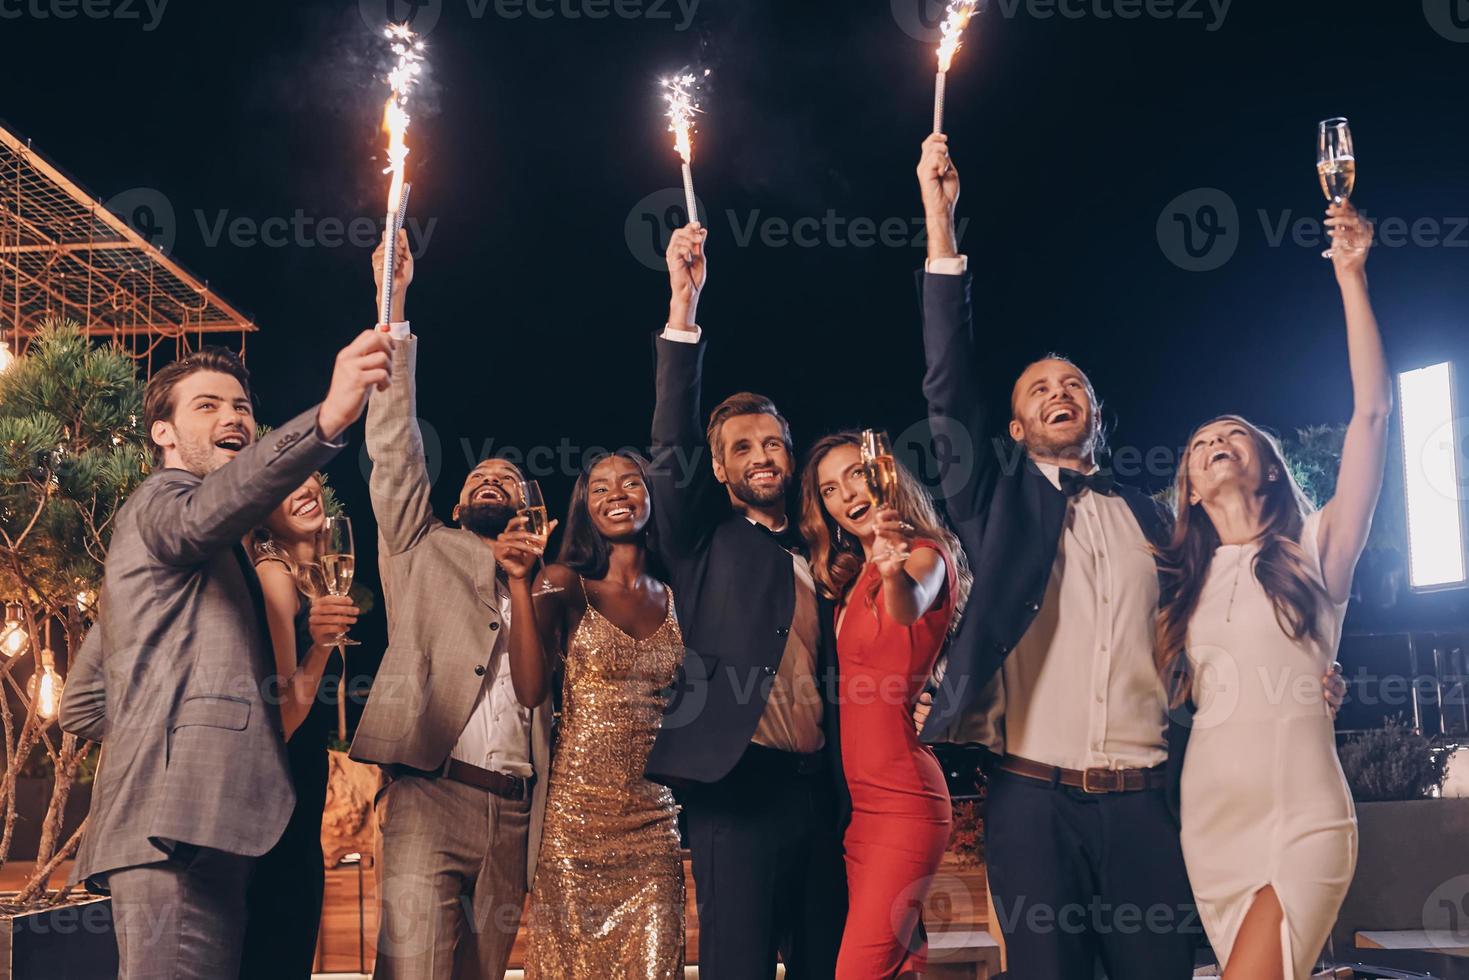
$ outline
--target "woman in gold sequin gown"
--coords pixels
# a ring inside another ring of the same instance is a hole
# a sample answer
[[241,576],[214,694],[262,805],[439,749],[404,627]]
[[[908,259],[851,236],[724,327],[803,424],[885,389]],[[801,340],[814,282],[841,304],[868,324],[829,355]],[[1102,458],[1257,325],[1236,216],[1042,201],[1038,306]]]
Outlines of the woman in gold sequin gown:
[[524,577],[512,589],[514,624],[535,623],[535,629],[515,629],[511,638],[512,676],[521,703],[540,703],[553,677],[562,676],[561,716],[530,913],[525,975],[546,980],[605,980],[609,978],[682,978],[684,962],[684,881],[675,803],[669,789],[644,778],[644,770],[684,648],[669,588],[648,571],[644,534],[652,512],[641,458],[628,452],[601,458],[583,471],[574,490],[559,562],[547,567],[532,589]]

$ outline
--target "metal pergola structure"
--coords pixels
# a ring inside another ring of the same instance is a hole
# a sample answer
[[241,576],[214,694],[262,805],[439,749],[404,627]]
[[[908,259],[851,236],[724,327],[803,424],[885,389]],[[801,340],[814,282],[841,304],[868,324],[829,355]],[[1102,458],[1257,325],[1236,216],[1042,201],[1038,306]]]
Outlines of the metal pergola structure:
[[113,340],[139,360],[150,375],[154,356],[169,360],[199,348],[208,334],[239,333],[242,355],[246,336],[258,329],[253,322],[121,219],[10,131],[0,125],[0,340],[9,341],[19,354],[47,318],[69,318],[82,324],[91,336]]

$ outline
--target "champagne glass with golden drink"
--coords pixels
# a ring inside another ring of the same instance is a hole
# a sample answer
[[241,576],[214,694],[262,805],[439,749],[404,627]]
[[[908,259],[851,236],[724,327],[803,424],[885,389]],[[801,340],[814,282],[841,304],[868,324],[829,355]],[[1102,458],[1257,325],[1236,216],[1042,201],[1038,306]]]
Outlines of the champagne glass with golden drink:
[[875,509],[883,509],[893,506],[897,487],[897,471],[888,436],[885,431],[868,429],[863,431],[861,439],[861,458],[869,496]]
[[[298,590],[310,600],[329,594],[322,566],[319,561],[298,563],[295,574]],[[336,699],[338,722],[338,736],[343,741],[347,740],[347,731],[344,687],[339,687]],[[347,676],[344,645],[337,644],[333,647],[342,659],[342,673],[341,684],[345,685]],[[347,643],[354,644],[357,642],[348,640]]]
[[[350,519],[342,516],[327,516],[319,533],[317,552],[321,578],[327,594],[335,596],[349,596],[355,570],[355,547]],[[342,633],[333,640],[335,646],[360,645],[354,640]]]
[[[898,474],[888,435],[884,430],[863,430],[861,437],[861,457],[865,482],[874,511],[896,507]],[[900,556],[906,560],[905,553]]]
[[[529,534],[544,535],[549,525],[548,511],[540,485],[537,480],[524,480],[520,482],[521,505],[516,513],[527,520],[525,529]],[[533,592],[533,596],[541,596],[561,592],[561,588],[546,581]],[[538,568],[544,570],[544,559],[538,561]]]
[[[1349,200],[1354,190],[1356,171],[1353,138],[1347,118],[1338,117],[1322,121],[1318,125],[1317,171],[1323,192],[1330,203],[1340,204]],[[1333,248],[1323,252],[1323,258],[1333,257]]]

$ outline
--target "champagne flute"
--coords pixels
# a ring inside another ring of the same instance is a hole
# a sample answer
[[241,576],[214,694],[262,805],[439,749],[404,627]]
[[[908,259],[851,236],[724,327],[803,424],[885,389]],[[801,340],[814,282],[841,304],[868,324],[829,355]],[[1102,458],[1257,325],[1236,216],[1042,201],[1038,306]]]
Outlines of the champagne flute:
[[861,456],[868,493],[874,508],[884,509],[892,506],[896,495],[897,483],[897,471],[888,436],[885,431],[868,429],[861,434]]
[[[861,458],[868,494],[874,510],[886,509],[895,506],[898,483],[898,474],[888,435],[884,430],[866,429],[861,434]],[[905,550],[901,556],[904,560],[908,557]]]
[[[350,519],[342,516],[327,516],[317,537],[317,554],[323,582],[327,593],[334,596],[349,596],[355,569],[355,548]],[[343,633],[332,639],[335,646],[341,647],[360,644]]]
[[[1341,204],[1349,200],[1354,190],[1356,171],[1353,139],[1348,119],[1341,117],[1321,121],[1318,126],[1317,170],[1323,192],[1330,203]],[[1332,258],[1334,249],[1328,249],[1322,253],[1324,258]]]
[[[314,600],[329,593],[321,563],[313,561],[300,563],[296,571],[296,579],[299,590],[310,600]],[[347,730],[345,704],[345,687],[347,676],[344,645],[334,644],[334,648],[342,659],[342,675],[337,695],[338,735],[342,741],[347,741]]]
[[[536,535],[542,535],[546,533],[549,524],[548,511],[539,482],[535,480],[520,480],[521,505],[517,513],[526,519],[526,532]],[[555,586],[547,580],[532,593],[533,597],[544,596],[563,591],[561,587]],[[539,559],[536,566],[540,570],[544,570],[544,559]]]

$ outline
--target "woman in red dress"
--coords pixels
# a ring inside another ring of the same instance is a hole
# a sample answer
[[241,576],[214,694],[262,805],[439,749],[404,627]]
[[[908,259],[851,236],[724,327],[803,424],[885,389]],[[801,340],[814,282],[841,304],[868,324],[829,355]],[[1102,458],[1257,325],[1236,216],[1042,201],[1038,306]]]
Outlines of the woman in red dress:
[[925,686],[969,589],[970,575],[957,538],[943,525],[925,488],[899,464],[897,489],[890,509],[875,510],[865,484],[858,434],[841,433],[821,439],[812,449],[803,472],[802,529],[811,550],[811,570],[819,589],[836,603],[842,761],[852,801],[852,816],[843,836],[850,904],[837,967],[837,980],[871,980],[912,976],[926,967],[926,949],[921,928],[921,907],[949,840],[951,811],[944,775],[931,749],[919,743],[913,722],[913,705]]

